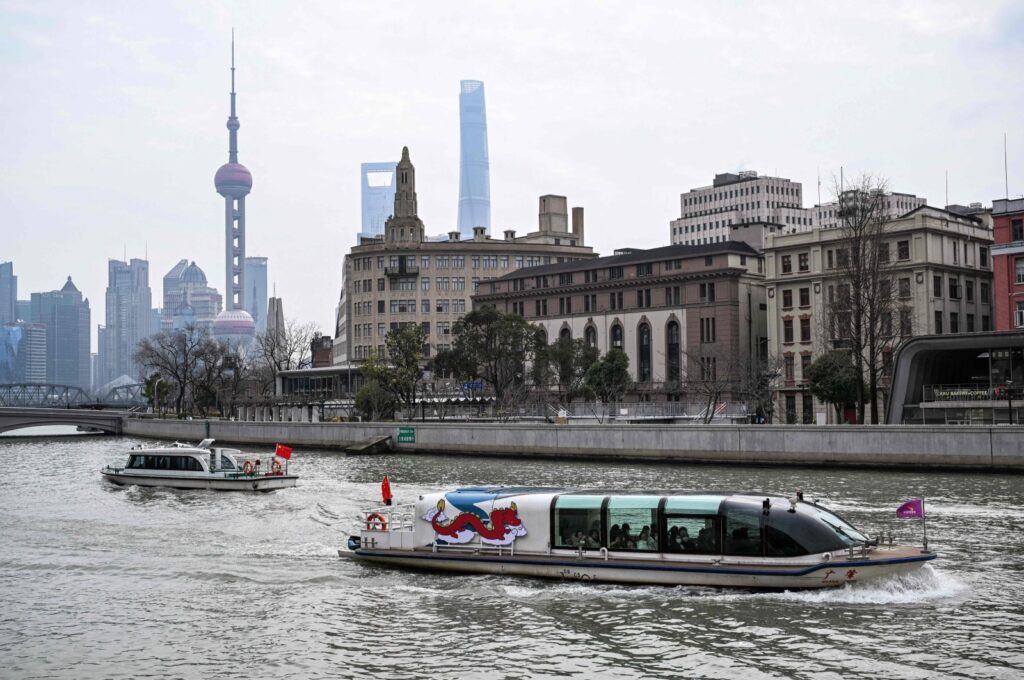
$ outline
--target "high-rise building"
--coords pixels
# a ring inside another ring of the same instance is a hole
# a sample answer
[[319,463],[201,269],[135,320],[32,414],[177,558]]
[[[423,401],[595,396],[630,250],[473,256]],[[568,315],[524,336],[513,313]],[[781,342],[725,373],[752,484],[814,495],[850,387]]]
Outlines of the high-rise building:
[[[881,203],[881,212],[889,219],[896,219],[920,207],[927,205],[927,199],[910,194],[894,192],[884,192],[884,199]],[[839,227],[842,223],[841,201],[837,199],[826,203],[817,205],[812,209],[814,226],[825,229]],[[842,192],[847,201],[856,200],[858,192],[855,188]],[[965,208],[964,214],[969,214],[969,208]]]
[[125,375],[131,378],[139,378],[139,370],[133,358],[140,341],[155,331],[151,328],[152,312],[152,296],[149,284],[149,262],[142,259],[132,258],[129,262],[108,260],[108,281],[105,311],[105,351],[100,355],[102,384]]
[[267,268],[268,258],[264,257],[245,257],[245,273],[244,277],[246,288],[245,296],[246,304],[246,309],[254,321],[257,333],[265,331],[267,326],[268,282]]
[[0,326],[17,321],[17,276],[13,275],[13,262],[0,262]]
[[460,186],[458,220],[458,228],[463,238],[472,238],[474,227],[483,226],[487,232],[491,227],[490,216],[489,156],[488,151],[484,83],[480,81],[463,80],[459,99],[460,121]]
[[0,324],[0,383],[46,383],[46,327],[40,324],[22,323]]
[[395,176],[396,162],[385,162],[383,163],[362,163],[360,172],[361,180],[361,203],[362,219],[361,236],[366,237],[382,235],[386,220],[390,217],[394,201],[395,189]]
[[75,286],[70,276],[60,290],[31,294],[31,323],[44,324],[46,329],[46,382],[80,387],[87,390],[90,386],[90,310],[89,303]]
[[28,322],[31,318],[31,301],[27,299],[19,299],[16,303],[16,317],[18,321],[23,321]]
[[680,199],[681,217],[670,222],[671,243],[698,245],[731,241],[745,242],[759,250],[763,247],[765,235],[775,233],[791,233],[810,230],[813,222],[812,212],[802,207],[802,185],[785,178],[760,176],[754,170],[736,173],[722,173],[715,176],[712,185],[693,189],[682,194]]
[[183,258],[163,278],[163,302],[161,322],[160,326],[162,330],[183,329],[186,325],[193,324],[210,330],[215,319],[222,310],[222,297],[214,288],[209,286],[204,272],[194,263]]
[[286,331],[283,309],[283,302],[281,298],[277,297],[270,297],[268,304],[268,314],[266,330],[268,335],[272,336],[276,335],[282,337]]
[[240,124],[236,113],[235,71],[234,58],[234,42],[232,37],[230,111],[226,126],[229,131],[229,162],[220,167],[215,174],[215,188],[224,199],[225,211],[225,287],[224,296],[225,310],[212,326],[215,337],[222,334],[234,336],[241,333],[251,338],[255,333],[255,325],[251,316],[246,310],[245,263],[245,199],[252,187],[252,177],[250,171],[238,161],[238,131]]

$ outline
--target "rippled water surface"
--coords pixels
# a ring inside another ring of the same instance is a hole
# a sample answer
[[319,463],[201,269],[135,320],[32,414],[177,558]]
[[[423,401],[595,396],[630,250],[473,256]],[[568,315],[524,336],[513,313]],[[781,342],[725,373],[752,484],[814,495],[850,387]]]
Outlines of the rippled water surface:
[[[291,468],[301,475],[300,487],[267,495],[121,488],[102,482],[97,471],[136,441],[86,437],[0,441],[5,487],[0,495],[0,678],[326,677],[594,677],[847,678],[1024,678],[1024,589],[1021,585],[1024,521],[1024,477],[798,469],[596,464],[427,456],[346,457],[331,452],[295,450]],[[470,484],[526,484],[708,490],[739,489],[789,491],[800,486],[867,530],[893,526],[904,539],[917,538],[918,523],[892,520],[895,506],[907,495],[928,497],[929,539],[941,558],[914,577],[832,591],[769,594],[680,588],[607,586],[520,579],[406,572],[342,561],[336,554],[362,507],[376,503],[385,470],[400,503],[426,491]]]

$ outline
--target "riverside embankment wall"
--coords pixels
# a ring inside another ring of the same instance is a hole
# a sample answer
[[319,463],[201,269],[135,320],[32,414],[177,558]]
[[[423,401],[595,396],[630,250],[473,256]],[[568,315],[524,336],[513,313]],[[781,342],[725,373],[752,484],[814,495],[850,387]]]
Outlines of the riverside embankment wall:
[[[391,436],[395,451],[413,453],[542,457],[734,464],[757,464],[893,467],[1024,471],[1024,427],[950,426],[807,426],[587,424],[583,425],[427,423],[309,423],[128,419],[123,424],[124,435],[188,441],[211,437],[223,442],[269,445],[280,442],[295,446],[341,449],[379,437]],[[399,428],[415,428],[415,443],[399,443]]]

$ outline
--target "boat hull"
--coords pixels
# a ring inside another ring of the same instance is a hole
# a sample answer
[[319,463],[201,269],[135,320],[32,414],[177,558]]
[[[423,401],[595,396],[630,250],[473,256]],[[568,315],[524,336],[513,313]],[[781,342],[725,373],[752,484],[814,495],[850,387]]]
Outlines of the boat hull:
[[843,557],[813,564],[759,566],[752,564],[678,562],[666,560],[577,559],[546,555],[509,556],[443,553],[417,550],[339,550],[339,555],[367,562],[407,568],[464,573],[536,577],[576,581],[681,586],[725,587],[749,589],[808,589],[836,587],[915,571],[934,558],[935,554],[906,548],[894,549],[885,554],[849,559]]
[[279,475],[240,477],[235,478],[188,476],[164,476],[116,473],[103,471],[102,474],[105,479],[117,485],[135,485],[149,487],[163,487],[179,489],[203,489],[229,491],[267,492],[296,486],[298,475]]

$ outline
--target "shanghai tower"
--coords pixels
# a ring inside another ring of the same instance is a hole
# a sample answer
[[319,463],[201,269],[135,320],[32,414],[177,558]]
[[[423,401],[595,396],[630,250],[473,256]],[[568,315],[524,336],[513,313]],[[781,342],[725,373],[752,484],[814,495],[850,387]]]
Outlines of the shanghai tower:
[[459,99],[460,119],[460,185],[458,219],[458,228],[463,238],[471,238],[474,226],[482,226],[490,230],[490,206],[489,167],[484,86],[482,81],[462,80]]

